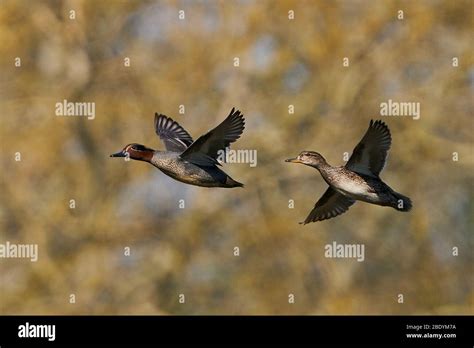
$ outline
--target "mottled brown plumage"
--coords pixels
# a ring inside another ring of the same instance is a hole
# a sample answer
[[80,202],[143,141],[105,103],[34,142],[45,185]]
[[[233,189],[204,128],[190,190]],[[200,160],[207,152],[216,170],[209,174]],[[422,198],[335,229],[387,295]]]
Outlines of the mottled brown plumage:
[[298,157],[286,160],[287,162],[304,164],[316,168],[330,187],[325,192],[303,223],[305,224],[332,218],[344,213],[357,200],[373,204],[392,207],[400,211],[409,211],[412,206],[411,200],[393,190],[379,178],[379,174],[385,165],[388,151],[391,144],[391,135],[387,126],[379,120],[374,122],[370,121],[369,127],[365,135],[355,148],[351,157],[345,166],[337,167],[330,166],[319,153],[311,151],[302,151]]

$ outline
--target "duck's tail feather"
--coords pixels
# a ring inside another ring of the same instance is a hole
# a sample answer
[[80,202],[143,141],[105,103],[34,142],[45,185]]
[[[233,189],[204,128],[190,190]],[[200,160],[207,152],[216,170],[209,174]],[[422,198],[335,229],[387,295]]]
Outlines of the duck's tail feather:
[[244,184],[241,183],[236,181],[235,180],[228,176],[227,175],[226,182],[227,183],[225,183],[227,187],[244,187]]
[[399,211],[406,212],[410,211],[412,208],[412,203],[411,199],[397,192],[393,192],[393,195],[395,199],[394,203],[393,203],[392,207]]

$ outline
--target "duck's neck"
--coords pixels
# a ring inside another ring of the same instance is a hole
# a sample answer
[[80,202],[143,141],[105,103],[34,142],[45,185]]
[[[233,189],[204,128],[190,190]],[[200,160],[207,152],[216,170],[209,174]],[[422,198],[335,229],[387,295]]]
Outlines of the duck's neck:
[[332,168],[332,166],[326,162],[322,162],[324,163],[319,163],[318,165],[312,166],[314,168],[318,170],[323,178],[327,181],[329,174]]
[[130,157],[131,159],[148,162],[150,162],[154,154],[154,150],[139,151],[135,151],[131,149],[130,151],[129,149]]
[[313,164],[307,164],[310,166],[319,170],[323,169],[331,168],[332,166],[330,164],[329,165],[325,159],[323,159],[318,162]]

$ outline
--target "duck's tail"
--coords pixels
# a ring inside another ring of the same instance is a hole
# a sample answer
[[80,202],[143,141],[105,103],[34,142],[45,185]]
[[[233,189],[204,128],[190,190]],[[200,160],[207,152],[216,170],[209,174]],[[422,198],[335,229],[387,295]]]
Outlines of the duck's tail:
[[394,198],[394,203],[393,201],[392,207],[399,211],[406,212],[410,211],[412,208],[412,204],[411,199],[397,192],[393,191],[392,193]]
[[245,186],[241,183],[236,181],[229,176],[227,176],[225,184],[227,188],[228,187],[230,188],[237,187],[243,187]]

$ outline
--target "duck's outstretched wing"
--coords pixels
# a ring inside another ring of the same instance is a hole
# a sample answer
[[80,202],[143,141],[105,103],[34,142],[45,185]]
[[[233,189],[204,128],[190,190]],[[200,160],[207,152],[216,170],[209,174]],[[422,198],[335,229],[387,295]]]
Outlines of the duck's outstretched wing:
[[375,121],[371,120],[367,131],[362,139],[355,148],[352,155],[348,161],[345,167],[355,172],[372,176],[378,176],[385,164],[387,156],[387,153],[391,145],[391,135],[389,129],[385,123],[380,120]]
[[228,146],[239,138],[244,130],[245,120],[239,110],[235,111],[234,107],[226,119],[222,123],[199,138],[186,149],[181,155],[182,158],[197,165],[206,166],[220,165],[217,159],[219,154],[219,150],[225,150]]
[[164,115],[155,113],[154,125],[156,134],[160,137],[168,151],[178,152],[182,152],[186,150],[193,142],[193,140],[189,133],[174,120]]
[[315,206],[308,216],[302,224],[307,224],[311,222],[321,221],[335,217],[347,211],[351,205],[356,201],[339,193],[330,187],[329,187],[323,195],[317,202]]

